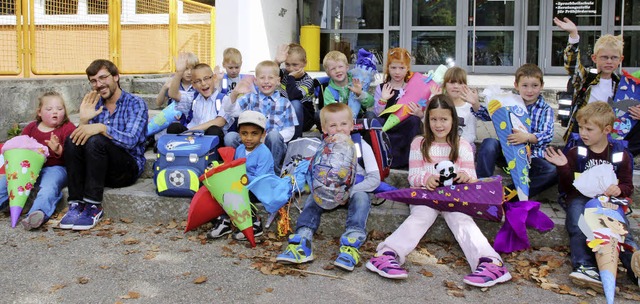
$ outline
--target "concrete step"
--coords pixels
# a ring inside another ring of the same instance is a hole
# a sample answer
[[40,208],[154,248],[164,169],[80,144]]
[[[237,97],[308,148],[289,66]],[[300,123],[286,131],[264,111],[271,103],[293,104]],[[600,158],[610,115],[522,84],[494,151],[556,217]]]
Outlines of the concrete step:
[[141,97],[145,102],[146,103],[149,110],[161,110],[165,107],[163,106],[158,107],[156,104],[156,101],[157,93],[153,93],[155,94],[134,94],[137,96]]
[[162,87],[167,81],[172,78],[168,75],[159,75],[159,77],[153,78],[134,78],[131,87],[131,92],[138,95],[141,94],[156,94],[160,91]]

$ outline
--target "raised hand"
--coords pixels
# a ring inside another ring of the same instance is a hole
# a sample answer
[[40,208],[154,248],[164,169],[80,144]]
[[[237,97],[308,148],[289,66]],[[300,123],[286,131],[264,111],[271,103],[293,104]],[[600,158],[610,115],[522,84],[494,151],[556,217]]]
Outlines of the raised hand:
[[547,147],[544,154],[545,159],[556,166],[562,166],[567,165],[568,161],[566,157],[561,150],[557,149],[555,149],[552,147]]
[[181,73],[185,71],[187,68],[188,57],[187,53],[179,53],[178,56],[175,61],[176,71]]
[[572,38],[577,38],[578,36],[578,31],[577,27],[570,19],[565,17],[563,20],[558,19],[560,18],[554,17],[553,21],[555,25],[566,32],[568,32]]
[[360,96],[362,93],[363,92],[362,87],[363,87],[362,84],[359,79],[355,78],[353,78],[352,85],[348,87],[350,91],[354,93],[356,96]]
[[59,137],[57,136],[52,132],[49,140],[45,140],[45,142],[49,148],[51,152],[55,153],[57,155],[61,155],[62,153],[62,147],[60,143]]
[[93,118],[101,113],[103,109],[103,106],[100,106],[100,108],[96,109],[96,106],[101,96],[96,91],[92,90],[91,92],[87,93],[83,99],[79,108],[80,122],[82,124],[86,124]]
[[393,88],[391,84],[389,83],[385,83],[382,88],[381,94],[381,98],[385,100],[385,102],[392,98],[393,96]]
[[407,104],[407,106],[410,111],[409,113],[420,118],[423,118],[424,116],[424,112],[423,108],[417,103],[415,102],[411,102]]
[[478,111],[480,105],[479,102],[479,98],[477,90],[469,88],[467,85],[463,85],[461,92],[461,95],[462,99],[471,104],[471,105],[475,111]]
[[278,47],[278,48],[275,60],[275,62],[279,64],[286,61],[287,55],[288,57],[289,45],[287,44],[283,44]]

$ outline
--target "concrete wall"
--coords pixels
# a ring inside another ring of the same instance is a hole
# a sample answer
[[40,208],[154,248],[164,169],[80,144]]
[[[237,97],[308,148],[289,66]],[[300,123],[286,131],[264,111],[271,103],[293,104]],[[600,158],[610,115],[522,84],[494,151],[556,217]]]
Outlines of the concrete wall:
[[[58,91],[63,95],[68,113],[76,113],[85,94],[91,89],[86,76],[79,76],[75,77],[71,77],[44,79],[6,79],[0,80],[0,141],[7,140],[7,132],[14,123],[21,123],[35,120],[35,115],[38,102],[37,100],[38,96],[47,91]],[[130,91],[133,77],[131,76],[121,76],[120,82],[121,86],[125,90]]]
[[297,0],[216,0],[216,32],[215,43],[216,49],[215,57],[218,65],[222,65],[223,51],[229,47],[235,47],[241,51],[243,58],[242,73],[249,73],[254,71],[256,65],[261,61],[275,58],[278,45],[285,43],[298,42],[297,31],[297,18],[296,14]]

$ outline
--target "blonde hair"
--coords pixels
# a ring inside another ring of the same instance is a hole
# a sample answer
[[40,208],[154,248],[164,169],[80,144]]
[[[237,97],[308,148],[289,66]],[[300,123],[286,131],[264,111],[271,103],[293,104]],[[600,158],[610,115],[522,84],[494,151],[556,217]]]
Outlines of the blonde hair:
[[411,55],[406,49],[402,48],[393,48],[388,51],[387,60],[385,67],[385,78],[384,82],[388,82],[391,80],[391,76],[389,74],[389,67],[392,62],[399,62],[403,64],[407,67],[407,73],[405,76],[404,81],[407,82],[412,75],[412,72],[410,71],[411,65]]
[[231,48],[226,48],[223,52],[223,64],[230,63],[242,64],[242,56],[239,50],[235,48],[229,47]]
[[208,71],[213,72],[212,68],[207,64],[205,63],[197,63],[192,69],[192,71],[200,70],[201,69],[208,69]]
[[307,61],[306,52],[302,46],[298,44],[294,43],[290,43],[292,44],[289,44],[289,47],[287,55],[289,56],[296,55],[302,61],[306,63]]
[[467,74],[466,72],[463,68],[456,66],[450,68],[445,72],[443,80],[443,84],[452,83],[467,85]]
[[591,122],[599,127],[604,130],[606,126],[613,126],[616,118],[612,108],[608,103],[600,101],[591,102],[586,105],[579,110],[576,115],[576,119],[579,125],[584,124]]
[[279,76],[280,70],[279,66],[274,61],[268,60],[266,60],[261,62],[256,66],[255,71],[257,77],[259,75],[257,74],[268,73],[263,70],[267,69],[270,69],[274,76]]
[[198,58],[194,53],[190,52],[186,52],[185,54],[187,58],[186,65],[187,63],[187,67],[191,67],[192,68],[199,64],[200,63]]
[[351,109],[347,104],[343,103],[332,103],[323,107],[320,112],[320,117],[321,125],[324,126],[326,122],[325,120],[328,113],[332,113],[347,112],[344,114],[348,114],[349,118],[353,117],[353,113]]
[[38,104],[36,112],[35,118],[38,123],[42,122],[42,118],[39,114],[42,108],[44,103],[44,99],[47,97],[55,97],[59,98],[62,103],[63,108],[64,112],[64,117],[61,122],[60,125],[62,125],[68,122],[69,122],[69,117],[68,119],[67,111],[64,99],[60,93],[53,91],[49,91],[42,94],[38,97]]
[[622,56],[624,48],[624,43],[622,35],[615,36],[610,34],[606,34],[597,39],[594,46],[594,54],[598,54],[600,50],[607,49],[613,50],[617,52]]
[[349,63],[348,60],[345,54],[339,51],[334,50],[327,53],[323,59],[323,67],[326,71],[327,67],[328,61],[341,62],[345,63],[348,67]]
[[542,71],[537,65],[530,63],[526,63],[518,68],[515,74],[515,80],[516,84],[518,84],[521,78],[524,77],[537,78],[540,80],[541,84],[544,84],[543,76],[543,72]]

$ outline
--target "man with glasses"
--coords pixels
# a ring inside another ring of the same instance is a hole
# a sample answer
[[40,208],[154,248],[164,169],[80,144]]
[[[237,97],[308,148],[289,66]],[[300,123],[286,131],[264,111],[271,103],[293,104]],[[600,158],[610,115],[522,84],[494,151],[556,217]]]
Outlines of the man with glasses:
[[113,63],[107,60],[94,60],[86,70],[92,91],[85,96],[80,106],[80,122],[78,127],[66,140],[63,153],[68,174],[68,192],[69,209],[60,222],[60,229],[87,230],[93,228],[103,216],[102,200],[105,187],[117,188],[132,185],[143,172],[145,161],[144,146],[148,116],[148,109],[144,100],[121,89],[119,85],[119,70]]
[[193,117],[186,127],[178,122],[172,123],[167,129],[167,133],[172,134],[178,134],[188,130],[203,130],[206,135],[217,135],[220,143],[224,143],[224,132],[223,128],[231,118],[225,112],[222,108],[220,99],[216,99],[216,89],[215,85],[219,80],[209,65],[201,63],[192,68],[192,85],[199,94],[194,100],[191,94],[181,94],[180,89],[180,80],[187,67],[187,55],[184,53],[180,53],[176,61],[176,72],[172,80],[168,93],[170,98],[180,101],[175,108],[184,113],[188,113],[192,109]]

